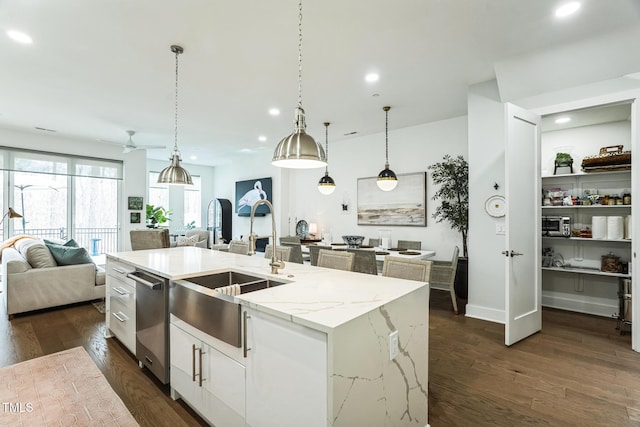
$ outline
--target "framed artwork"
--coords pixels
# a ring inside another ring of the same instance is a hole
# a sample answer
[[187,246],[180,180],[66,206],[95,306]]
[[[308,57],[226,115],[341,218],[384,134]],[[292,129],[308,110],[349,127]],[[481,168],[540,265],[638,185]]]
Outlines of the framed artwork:
[[141,214],[138,212],[131,212],[130,215],[130,223],[140,223],[141,221]]
[[426,186],[427,172],[419,172],[418,173],[402,174],[397,175],[398,179],[398,185],[394,190],[387,192],[380,190],[376,183],[377,177],[359,178],[357,184],[357,207],[358,225],[413,226],[426,226]]
[[[272,181],[271,177],[267,177],[235,182],[235,187],[236,201],[235,212],[240,216],[250,216],[253,205],[260,200],[266,200],[272,203]],[[271,213],[269,207],[265,205],[259,205],[256,209],[255,216],[264,216]]]
[[142,210],[143,208],[143,197],[130,196],[132,197],[128,197],[128,210]]

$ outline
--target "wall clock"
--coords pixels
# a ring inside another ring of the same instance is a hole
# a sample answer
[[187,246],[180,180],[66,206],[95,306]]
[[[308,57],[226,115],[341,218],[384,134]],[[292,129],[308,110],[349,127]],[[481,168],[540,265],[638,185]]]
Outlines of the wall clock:
[[494,195],[489,197],[485,203],[485,210],[487,214],[493,217],[501,217],[505,216],[506,210],[506,202],[504,197],[499,195]]

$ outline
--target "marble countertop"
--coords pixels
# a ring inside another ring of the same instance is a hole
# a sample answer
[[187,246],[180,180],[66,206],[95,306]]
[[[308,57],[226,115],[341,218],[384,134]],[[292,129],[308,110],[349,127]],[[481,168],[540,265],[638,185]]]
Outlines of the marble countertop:
[[[320,331],[327,332],[347,322],[381,307],[426,285],[426,283],[331,269],[293,263],[289,263],[276,275],[271,274],[268,260],[262,257],[241,255],[192,247],[176,247],[171,248],[112,253],[106,255],[108,259],[122,261],[172,280],[177,280],[231,270],[288,283],[282,285],[231,297],[241,304]],[[218,294],[211,290],[211,295]]]

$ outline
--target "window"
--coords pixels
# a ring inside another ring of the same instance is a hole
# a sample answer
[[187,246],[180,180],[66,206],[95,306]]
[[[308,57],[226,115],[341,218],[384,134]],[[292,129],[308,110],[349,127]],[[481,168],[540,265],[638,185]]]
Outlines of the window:
[[166,184],[158,184],[157,182],[159,174],[158,172],[149,172],[149,199],[148,204],[155,206],[161,206],[166,209],[170,209],[169,196],[169,186]]
[[201,228],[201,178],[198,176],[192,176],[193,186],[184,186],[184,217],[185,225],[193,222],[194,227]]
[[118,250],[118,218],[122,173],[122,162],[110,160],[70,156],[4,147],[0,147],[0,167],[2,171],[2,196],[4,213],[10,205],[22,218],[7,220],[2,224],[2,237],[22,234],[51,239],[64,239],[73,238],[81,246],[92,252],[94,248],[101,253]]

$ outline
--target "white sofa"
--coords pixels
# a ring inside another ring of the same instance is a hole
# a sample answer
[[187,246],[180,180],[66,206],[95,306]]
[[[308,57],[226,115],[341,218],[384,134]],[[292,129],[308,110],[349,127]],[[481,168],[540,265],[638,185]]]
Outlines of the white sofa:
[[105,297],[105,270],[93,264],[58,265],[48,249],[40,239],[24,239],[16,242],[13,246],[2,249],[2,295],[7,313],[11,319],[14,314],[80,302],[98,299]]

